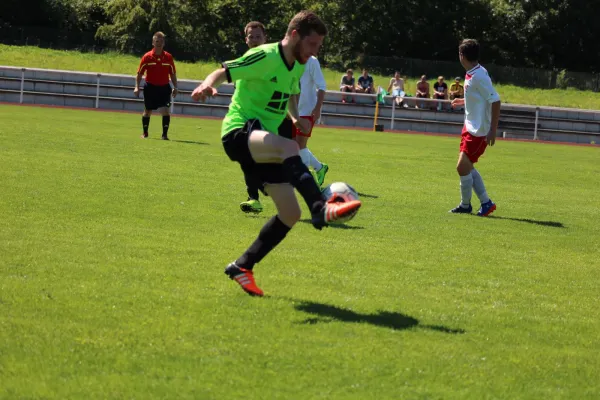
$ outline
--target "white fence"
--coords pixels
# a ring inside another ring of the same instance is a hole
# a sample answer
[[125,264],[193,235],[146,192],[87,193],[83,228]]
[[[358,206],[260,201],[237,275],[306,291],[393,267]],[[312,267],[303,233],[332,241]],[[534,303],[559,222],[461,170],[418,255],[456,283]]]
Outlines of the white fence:
[[[133,92],[136,77],[129,75],[108,74],[0,66],[0,101],[17,103],[48,104],[105,109],[128,110],[143,110],[142,100],[135,98]],[[377,102],[377,95],[328,91],[323,111],[322,123],[329,125],[369,128],[379,125],[386,130],[413,131],[460,134],[464,118],[463,111],[451,112],[448,100],[429,99],[410,97],[403,98],[406,107],[397,107],[393,96],[385,96],[382,104]],[[581,143],[600,142],[600,111],[503,104],[499,131],[506,137],[577,142]],[[205,104],[194,103],[189,95],[200,81],[179,80],[179,94],[172,103],[172,112],[176,114],[221,117],[225,115],[234,89],[232,85],[224,85],[219,88],[219,96],[211,99]],[[341,103],[344,96],[353,96],[356,103]],[[435,111],[440,103],[445,112]],[[416,108],[417,103],[423,103],[424,107]]]

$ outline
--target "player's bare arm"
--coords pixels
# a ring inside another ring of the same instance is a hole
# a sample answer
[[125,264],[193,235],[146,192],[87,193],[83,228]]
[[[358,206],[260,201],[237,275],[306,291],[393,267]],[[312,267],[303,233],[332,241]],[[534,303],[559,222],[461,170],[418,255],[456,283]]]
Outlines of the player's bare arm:
[[496,137],[498,124],[499,120],[501,104],[501,101],[497,101],[491,104],[492,109],[491,126],[490,131],[487,136],[487,142],[489,146],[494,146]]
[[173,98],[175,98],[178,93],[178,84],[177,77],[175,73],[171,73],[173,74],[170,74],[170,78],[173,84],[172,95]]
[[196,101],[205,101],[208,97],[212,97],[217,95],[217,87],[219,86],[227,80],[227,74],[225,68],[221,68],[214,71],[192,92],[191,97]]
[[139,97],[139,93],[140,89],[139,88],[143,75],[143,74],[138,73],[136,76],[136,80],[134,90],[134,95],[137,97]]
[[451,104],[453,108],[459,107],[460,106],[464,106],[465,102],[465,99],[463,98],[456,98],[452,100]]
[[325,96],[325,90],[318,90],[317,93],[317,102],[312,112],[312,116],[315,123],[321,118],[322,107],[324,102]]
[[288,114],[291,119],[293,124],[303,133],[308,134],[311,130],[311,124],[308,120],[300,118],[298,108],[298,103],[299,95],[291,95],[288,104]]

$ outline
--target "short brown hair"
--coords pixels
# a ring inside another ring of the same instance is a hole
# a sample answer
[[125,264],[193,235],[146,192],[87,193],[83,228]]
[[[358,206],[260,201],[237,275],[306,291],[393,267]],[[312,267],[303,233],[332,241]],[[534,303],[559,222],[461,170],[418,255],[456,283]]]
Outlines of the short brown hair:
[[348,74],[352,74],[353,72],[353,70],[351,69],[349,69],[345,72]]
[[158,31],[153,34],[153,39],[156,39],[158,37],[165,39],[166,35],[161,31]]
[[480,50],[480,46],[476,39],[464,39],[459,46],[459,53],[463,55],[464,58],[471,62],[479,61]]
[[252,29],[257,28],[261,29],[264,35],[266,35],[266,31],[264,26],[261,22],[257,21],[251,21],[245,26],[244,30],[244,34],[246,35],[248,34],[248,30]]
[[290,22],[287,30],[286,35],[291,35],[292,31],[296,30],[299,34],[302,39],[314,32],[321,36],[326,36],[328,32],[327,28],[323,22],[315,13],[311,11],[303,10],[294,16]]

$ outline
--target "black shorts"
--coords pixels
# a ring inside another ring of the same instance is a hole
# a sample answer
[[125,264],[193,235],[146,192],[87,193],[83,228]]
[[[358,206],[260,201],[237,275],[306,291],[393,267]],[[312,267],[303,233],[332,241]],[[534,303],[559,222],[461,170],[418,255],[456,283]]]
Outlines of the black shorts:
[[264,184],[273,184],[288,183],[289,179],[286,175],[282,164],[276,163],[256,163],[251,156],[248,145],[248,141],[250,133],[255,130],[262,130],[262,126],[258,120],[253,119],[246,122],[246,124],[241,128],[233,130],[222,137],[222,143],[226,153],[231,160],[239,163],[244,174],[247,186],[257,188],[265,194]]
[[294,126],[291,120],[292,119],[285,118],[281,124],[278,129],[278,135],[290,139],[294,139]]
[[146,82],[144,89],[144,105],[146,110],[156,110],[163,107],[169,108],[171,106],[172,94],[172,89],[169,84],[160,86],[153,85]]

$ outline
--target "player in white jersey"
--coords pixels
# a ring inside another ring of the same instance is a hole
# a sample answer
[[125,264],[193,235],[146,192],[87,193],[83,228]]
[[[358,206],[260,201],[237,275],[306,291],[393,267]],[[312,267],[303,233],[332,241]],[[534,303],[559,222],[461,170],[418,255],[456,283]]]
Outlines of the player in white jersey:
[[327,164],[320,162],[307,147],[307,142],[312,133],[312,128],[316,122],[320,119],[322,107],[324,100],[326,87],[326,83],[317,58],[313,56],[307,61],[305,71],[301,77],[300,84],[301,93],[299,98],[298,107],[300,117],[308,120],[311,124],[311,130],[306,134],[302,132],[298,129],[294,127],[294,138],[298,144],[300,149],[299,153],[304,164],[308,167],[312,167],[316,173],[316,178],[319,186],[323,185],[324,180],[329,168]]
[[463,129],[457,166],[457,171],[460,177],[461,203],[449,212],[456,213],[472,213],[471,199],[473,189],[481,202],[481,207],[476,215],[487,216],[496,210],[496,205],[488,196],[481,176],[474,166],[487,147],[495,145],[496,133],[499,119],[501,103],[500,98],[493,86],[487,71],[478,63],[480,48],[478,42],[472,39],[464,39],[459,47],[459,58],[462,65],[467,70],[464,87],[465,95],[463,99],[453,99],[452,107],[465,106],[465,121]]
[[[267,40],[265,27],[260,21],[251,21],[244,27],[245,40],[248,47],[250,49],[257,47],[266,43]],[[240,204],[240,209],[246,213],[259,213],[263,211],[263,207],[259,199],[259,189],[256,184],[254,184],[247,179],[249,178],[245,176],[248,196],[247,200],[241,203]]]

